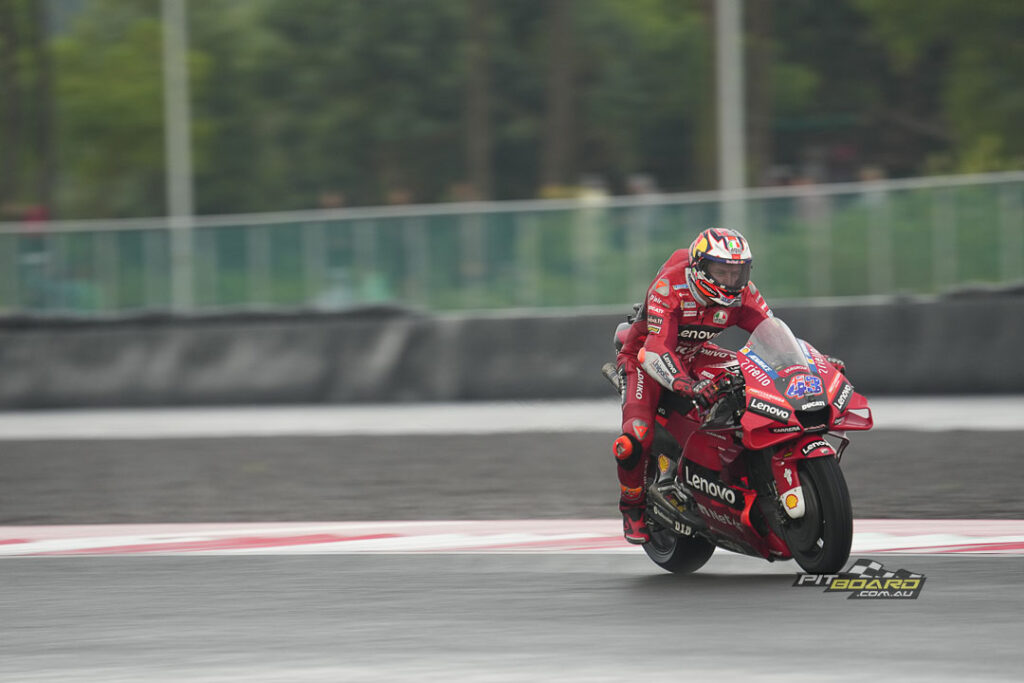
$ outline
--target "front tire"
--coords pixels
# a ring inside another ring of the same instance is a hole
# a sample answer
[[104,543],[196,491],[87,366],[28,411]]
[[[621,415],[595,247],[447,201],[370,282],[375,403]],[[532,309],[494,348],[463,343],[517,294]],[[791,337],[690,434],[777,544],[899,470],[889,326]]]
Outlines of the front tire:
[[806,573],[828,574],[839,572],[848,560],[852,543],[853,527],[852,505],[844,476],[835,457],[820,457],[801,461],[798,468],[805,501],[805,515],[801,518],[792,520],[785,527],[785,539],[794,559]]
[[706,563],[713,553],[715,548],[713,544],[701,538],[681,536],[662,528],[655,523],[648,521],[648,526],[651,540],[642,546],[651,560],[667,571],[679,574],[687,574],[696,571]]

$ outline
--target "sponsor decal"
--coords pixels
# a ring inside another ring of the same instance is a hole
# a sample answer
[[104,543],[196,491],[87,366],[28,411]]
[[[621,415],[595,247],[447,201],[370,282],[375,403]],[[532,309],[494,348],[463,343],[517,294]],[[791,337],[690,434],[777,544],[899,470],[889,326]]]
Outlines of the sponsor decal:
[[679,339],[693,341],[706,341],[712,339],[723,331],[721,328],[717,328],[701,326],[691,326],[680,329],[679,333]]
[[842,412],[846,409],[853,392],[852,384],[846,382],[841,390],[837,395],[833,403],[837,411]]
[[671,466],[671,462],[667,456],[663,455],[658,455],[658,461],[659,473],[664,474],[668,472]]
[[698,314],[698,312],[694,310],[684,310],[682,313],[683,317],[696,317]]
[[714,313],[713,318],[713,323],[719,325],[725,324],[728,318],[728,314],[724,311],[720,310]]
[[771,366],[755,353],[751,352],[747,352],[746,355],[748,359],[759,366],[767,375],[773,379],[779,379],[778,375]]
[[652,313],[656,315],[664,315],[665,311],[662,307],[654,305],[649,305],[648,310],[649,314]]
[[778,434],[785,433],[789,433],[798,432],[802,430],[802,426],[793,425],[782,427],[773,427],[769,429],[770,432]]
[[635,392],[635,399],[639,401],[643,399],[644,389],[644,379],[645,375],[642,370],[638,370],[637,375],[637,384]]
[[667,526],[678,534],[688,536],[692,535],[692,528],[688,525],[682,523],[676,520],[656,505],[649,506],[649,509],[658,519],[658,523]]
[[784,477],[789,485],[792,486],[793,481],[791,468],[787,467],[784,470]]
[[808,455],[812,452],[822,447],[831,448],[831,446],[826,441],[822,439],[817,440],[809,443],[802,447],[801,452],[804,456]]
[[648,334],[652,334],[656,335],[661,333],[662,327],[658,325],[648,323]]
[[[769,376],[765,373],[757,366],[744,358],[740,364],[742,370],[750,375],[750,377],[758,382],[764,387],[768,387],[772,386],[772,381]],[[748,391],[750,391],[749,384],[748,386]]]
[[635,420],[633,423],[632,429],[634,433],[638,440],[642,441],[646,435],[648,431],[648,425],[645,421]]
[[711,380],[715,379],[716,375],[714,373],[707,370],[703,370],[699,373],[702,378],[706,379]]
[[805,373],[809,372],[809,368],[804,365],[792,365],[778,372],[780,377],[785,377],[796,372],[801,372]]
[[799,409],[804,411],[817,409],[825,407],[826,402],[822,400],[817,400],[819,401],[814,401],[805,403],[800,406]]
[[668,296],[671,290],[669,281],[665,279],[660,279],[655,282],[653,289],[656,293],[662,296]]
[[684,309],[693,309],[697,308],[697,306],[696,302],[690,301],[686,301],[682,304]]
[[655,305],[665,307],[670,307],[670,304],[664,300],[654,294],[650,294],[648,298],[648,307]]
[[820,375],[824,375],[833,369],[831,365],[825,359],[822,355],[805,343],[802,342],[808,358],[812,360],[815,367]]
[[787,508],[791,510],[796,509],[800,502],[798,496],[790,492],[785,498],[785,504]]
[[797,573],[793,587],[813,587],[822,588],[825,594],[837,594],[848,593],[848,599],[917,599],[923,589],[926,579],[924,575],[901,569],[893,571],[886,569],[881,563],[868,559],[857,559],[843,572],[836,574],[811,574]]
[[746,391],[750,394],[772,401],[785,401],[781,397],[775,394],[761,390],[755,387],[747,386]]
[[693,491],[702,493],[732,507],[742,507],[743,500],[741,495],[737,495],[736,491],[721,482],[716,473],[708,469],[687,461],[684,466],[684,482]]
[[685,283],[681,284],[678,284],[673,286],[673,290],[677,291],[681,290],[685,290],[688,289],[688,285]]
[[679,371],[670,354],[667,351],[660,356],[665,365],[666,369],[670,372],[673,377],[679,374]]
[[700,512],[704,517],[712,520],[724,525],[731,526],[741,531],[745,531],[746,528],[741,521],[730,516],[712,509],[698,502],[697,506]]
[[715,358],[730,359],[734,359],[735,353],[721,349],[717,349],[705,347],[701,350],[702,355]]
[[788,422],[792,414],[791,410],[776,405],[760,399],[756,397],[751,397],[748,405],[748,409],[757,414],[782,422]]
[[[671,386],[673,379],[659,356],[652,354],[644,354],[641,359],[644,369],[660,378],[665,386]],[[641,352],[646,351],[643,348]]]
[[821,378],[814,375],[795,375],[790,381],[785,393],[786,397],[800,399],[807,395],[816,395],[824,393]]

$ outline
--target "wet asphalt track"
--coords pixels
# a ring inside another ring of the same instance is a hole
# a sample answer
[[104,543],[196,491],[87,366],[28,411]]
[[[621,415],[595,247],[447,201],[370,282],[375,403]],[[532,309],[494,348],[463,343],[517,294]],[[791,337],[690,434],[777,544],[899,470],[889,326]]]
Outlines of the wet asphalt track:
[[[615,433],[578,432],[469,435],[299,436],[146,440],[12,441],[0,443],[0,525],[42,524],[439,519],[596,518],[616,516],[617,486],[609,445]],[[875,430],[857,434],[842,461],[857,518],[1024,518],[1024,471],[1019,431],[916,432],[903,430]]]
[[[873,556],[885,564],[925,574],[928,582],[918,601],[858,602],[792,585],[795,568],[721,553],[692,578],[666,575],[637,550],[635,555],[379,555],[71,558],[10,558],[0,561],[0,681],[621,681],[625,679],[818,681],[823,680],[1020,680],[1020,645],[1024,638],[1024,558]],[[0,445],[0,524],[33,524],[288,520],[479,519],[614,516],[615,486],[606,433],[210,438],[149,440],[11,441]],[[1019,431],[920,433],[878,429],[858,436],[843,464],[858,517],[1017,518],[1024,516]]]
[[77,558],[17,559],[3,561],[0,681],[516,681],[729,680],[818,681],[939,681],[1020,680],[1024,578],[1020,558],[885,556],[884,563],[926,574],[925,588],[917,601],[852,601],[811,588],[793,588],[793,563],[772,565],[727,554],[715,557],[697,576],[679,577],[659,572],[638,549],[637,555],[415,555]]

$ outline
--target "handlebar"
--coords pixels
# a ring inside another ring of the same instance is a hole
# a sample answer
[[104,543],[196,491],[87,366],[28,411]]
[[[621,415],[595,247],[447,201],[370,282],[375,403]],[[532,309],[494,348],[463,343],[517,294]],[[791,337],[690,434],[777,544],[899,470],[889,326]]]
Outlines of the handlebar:
[[745,405],[745,382],[742,375],[737,376],[730,373],[720,380],[717,387],[719,396],[709,408],[701,424],[701,429],[731,429],[737,426],[739,417]]

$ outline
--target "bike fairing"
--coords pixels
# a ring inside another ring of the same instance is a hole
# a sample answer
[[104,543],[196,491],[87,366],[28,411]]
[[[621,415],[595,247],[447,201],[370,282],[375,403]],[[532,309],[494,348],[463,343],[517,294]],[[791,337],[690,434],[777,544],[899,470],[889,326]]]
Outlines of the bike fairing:
[[[651,488],[649,507],[661,508],[652,520],[667,533],[696,540],[710,541],[714,545],[768,559],[782,559],[797,555],[788,546],[804,542],[797,559],[803,566],[834,565],[839,555],[844,563],[850,548],[834,550],[826,558],[815,558],[814,537],[817,531],[800,530],[808,514],[818,524],[831,494],[821,492],[822,482],[812,480],[810,496],[801,484],[802,463],[811,460],[836,460],[837,452],[822,436],[827,423],[842,429],[869,429],[872,423],[866,401],[839,372],[806,342],[798,342],[782,321],[766,318],[737,357],[746,380],[744,406],[738,423],[682,428],[682,423],[694,420],[678,413],[658,417],[658,428],[684,437],[685,448],[678,460],[675,482],[660,493]],[[688,565],[680,565],[677,550],[663,552],[644,545],[652,559],[671,571],[691,571],[704,563],[697,556]],[[827,401],[806,402],[800,396],[784,397],[789,385],[797,375],[804,377],[804,385],[819,386]],[[757,498],[766,499],[765,481],[770,485],[770,494],[789,525],[768,518]],[[745,466],[755,448],[770,455],[759,485],[753,465]],[[662,526],[665,517],[670,517],[674,507],[676,522]],[[827,411],[828,415],[810,419],[806,416]],[[849,509],[848,494],[842,484],[845,506]],[[723,432],[732,437],[732,443],[723,443]],[[849,410],[867,410],[867,418]],[[784,376],[778,370],[787,369],[800,365]],[[842,505],[830,513],[842,516]],[[852,539],[852,517],[850,513],[849,535]],[[823,424],[808,424],[819,418]],[[657,484],[667,481],[664,474]]]

